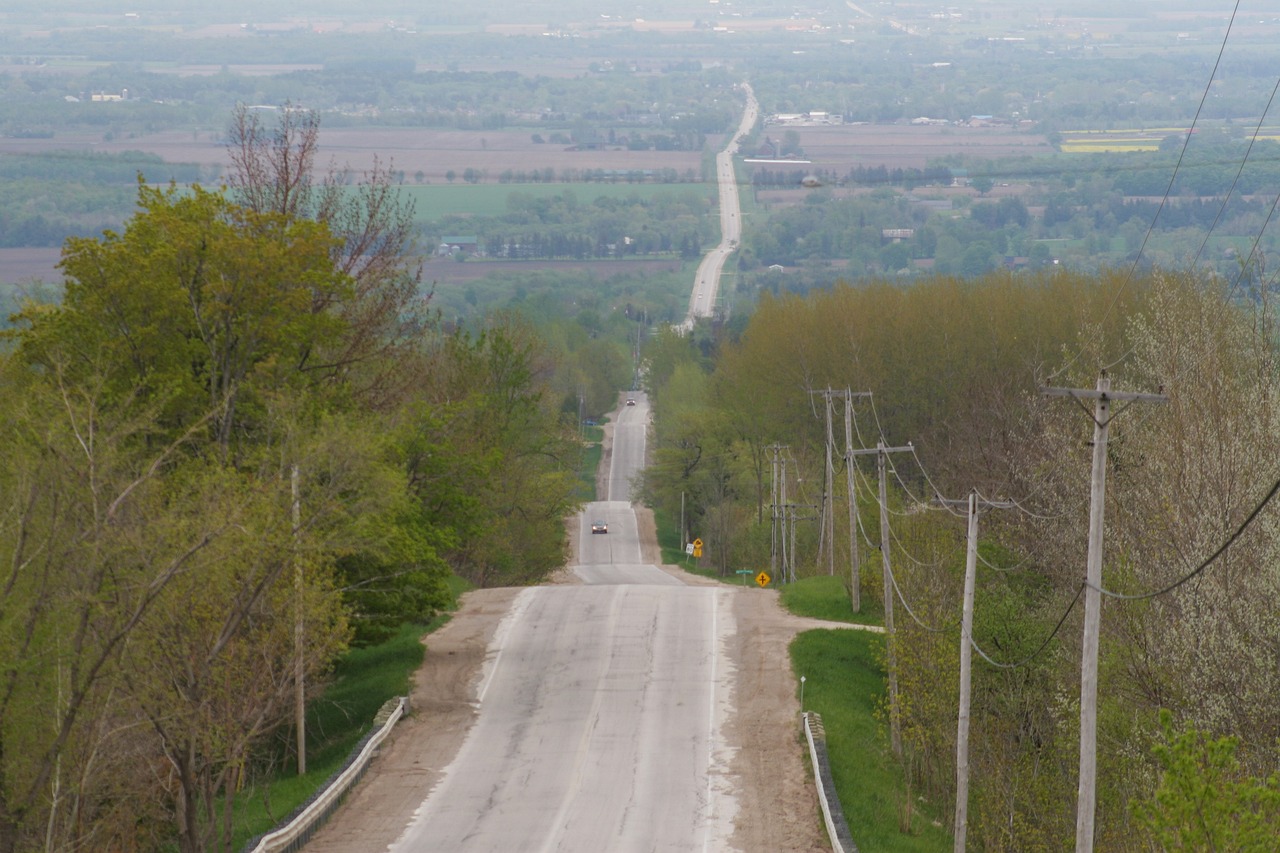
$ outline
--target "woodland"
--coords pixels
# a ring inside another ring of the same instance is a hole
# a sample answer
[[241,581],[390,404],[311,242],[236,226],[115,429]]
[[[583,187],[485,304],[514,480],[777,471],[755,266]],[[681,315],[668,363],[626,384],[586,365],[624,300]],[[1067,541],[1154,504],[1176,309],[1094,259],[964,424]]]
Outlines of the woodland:
[[880,550],[887,547],[901,601],[893,646],[900,694],[906,815],[917,793],[947,810],[954,801],[959,634],[965,555],[965,513],[945,511],[934,498],[1008,500],[1015,506],[982,513],[973,636],[975,647],[971,717],[969,844],[984,850],[1059,850],[1074,838],[1079,725],[1081,609],[1090,489],[1091,401],[1045,398],[1043,386],[1092,389],[1103,364],[1116,390],[1164,393],[1168,404],[1135,406],[1116,416],[1109,442],[1099,686],[1097,849],[1270,849],[1280,828],[1280,778],[1274,774],[1280,722],[1274,707],[1280,628],[1272,603],[1278,587],[1276,422],[1280,412],[1273,305],[1243,303],[1229,290],[1179,272],[1116,270],[1092,277],[1057,270],[1019,278],[998,272],[968,280],[940,276],[908,284],[842,285],[804,295],[766,296],[740,330],[697,336],[658,335],[646,348],[647,383],[655,413],[654,462],[645,474],[644,494],[663,517],[684,519],[703,541],[707,565],[729,578],[738,566],[770,566],[775,449],[784,457],[788,501],[804,508],[792,558],[801,578],[829,573],[819,545],[824,486],[824,388],[871,393],[853,403],[854,447],[912,446],[888,462],[888,541],[881,536],[874,462],[845,456],[843,430],[836,426],[834,568],[851,594],[846,467],[853,467],[861,608],[873,617],[884,607]]
[[138,211],[120,232],[70,240],[64,250],[65,294],[56,302],[28,301],[4,336],[3,377],[0,543],[5,566],[0,591],[0,849],[230,849],[237,791],[295,759],[278,733],[289,728],[298,671],[317,692],[345,650],[382,641],[406,622],[421,624],[451,604],[450,576],[481,585],[528,583],[564,564],[563,518],[575,508],[581,443],[561,404],[577,409],[591,383],[575,379],[579,356],[611,397],[620,380],[585,340],[576,356],[558,350],[520,318],[495,316],[478,332],[442,328],[421,293],[417,262],[405,251],[409,222],[384,174],[370,174],[353,195],[314,168],[317,123],[304,117],[269,129],[240,112],[231,180],[225,192],[138,186]]

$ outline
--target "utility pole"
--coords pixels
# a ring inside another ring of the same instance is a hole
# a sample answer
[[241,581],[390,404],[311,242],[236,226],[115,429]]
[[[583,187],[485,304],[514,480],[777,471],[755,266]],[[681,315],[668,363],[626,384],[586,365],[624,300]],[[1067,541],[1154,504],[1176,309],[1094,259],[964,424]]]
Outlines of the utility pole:
[[843,394],[845,401],[845,449],[844,456],[848,502],[850,559],[850,596],[852,612],[859,613],[861,608],[860,593],[860,557],[857,539],[858,533],[858,518],[857,493],[853,453],[853,416],[852,405],[854,397],[870,397],[872,392],[853,392],[846,388]]
[[783,545],[782,578],[783,582],[796,581],[796,521],[801,520],[810,520],[813,516],[800,516],[798,511],[816,509],[816,505],[784,503],[780,507],[782,514],[783,522],[781,539]]
[[965,502],[938,498],[938,503],[947,506],[967,504],[968,518],[966,569],[964,587],[960,659],[960,689],[957,732],[957,788],[954,823],[954,853],[963,853],[966,845],[968,790],[968,747],[971,700],[971,669],[972,635],[978,544],[978,518],[980,510],[996,508],[1010,508],[1015,505],[1010,502],[994,502],[979,499],[976,491],[972,491]]
[[1110,421],[1121,412],[1111,413],[1112,401],[1162,403],[1168,399],[1165,395],[1110,391],[1110,378],[1102,370],[1095,390],[1043,387],[1039,390],[1046,396],[1070,397],[1076,400],[1091,399],[1095,400],[1093,449],[1091,483],[1084,624],[1081,669],[1081,703],[1079,782],[1077,808],[1076,853],[1093,853],[1096,801],[1096,750],[1097,682],[1101,608],[1101,585],[1107,441]]
[[779,452],[789,448],[775,443],[764,448],[771,452],[771,467],[772,471],[771,494],[771,554],[770,573],[771,577],[778,577],[777,569],[779,546],[779,512],[780,506],[779,499]]
[[[787,457],[783,455],[782,460],[782,563],[782,581],[786,584],[787,574],[787,462]],[[795,553],[795,544],[791,545],[791,553]]]
[[823,397],[824,403],[825,427],[825,464],[823,489],[821,503],[821,520],[817,562],[821,568],[824,554],[827,558],[828,574],[834,576],[834,524],[833,487],[834,472],[833,461],[832,398],[839,393],[829,387],[823,390],[809,393]]
[[825,405],[826,466],[822,504],[822,521],[819,545],[818,563],[821,565],[825,547],[829,575],[834,575],[835,553],[834,486],[834,470],[833,401],[838,398],[845,401],[845,450],[844,459],[848,484],[851,558],[851,600],[853,612],[860,612],[860,589],[856,535],[856,501],[851,457],[852,445],[852,397],[871,397],[871,392],[852,392],[849,388],[839,391],[829,388],[811,393],[823,397]]
[[878,494],[880,509],[880,544],[884,593],[884,609],[888,680],[890,699],[890,717],[891,745],[895,756],[900,758],[902,753],[900,709],[898,694],[894,620],[894,594],[889,552],[890,537],[887,498],[886,469],[886,458],[889,453],[914,451],[910,444],[902,447],[887,447],[881,440],[874,449],[859,449],[850,451],[851,456],[873,454],[877,455]]
[[294,464],[291,470],[291,513],[294,544],[295,578],[295,629],[294,633],[295,649],[295,720],[298,775],[306,775],[305,679],[305,622],[304,595],[305,591],[301,556],[299,552],[300,523],[299,466]]
[[832,412],[834,392],[829,388],[824,394],[825,412],[826,448],[823,507],[823,531],[820,537],[820,555],[822,543],[825,541],[827,549],[828,576],[834,576],[835,543],[834,538],[834,482]]

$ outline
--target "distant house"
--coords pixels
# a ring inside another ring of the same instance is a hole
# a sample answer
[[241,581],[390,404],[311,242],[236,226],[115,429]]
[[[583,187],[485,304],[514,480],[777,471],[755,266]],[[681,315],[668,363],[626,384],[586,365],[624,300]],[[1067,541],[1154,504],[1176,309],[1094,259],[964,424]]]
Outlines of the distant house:
[[784,266],[779,264],[773,264],[768,267],[768,271],[774,273],[781,273],[785,272]]
[[436,253],[439,256],[455,255],[461,252],[472,254],[478,253],[478,238],[473,235],[464,236],[452,235],[447,235],[442,237]]
[[914,229],[908,228],[891,228],[882,230],[881,234],[882,238],[882,242],[888,242],[897,243],[903,240],[908,240],[914,238]]

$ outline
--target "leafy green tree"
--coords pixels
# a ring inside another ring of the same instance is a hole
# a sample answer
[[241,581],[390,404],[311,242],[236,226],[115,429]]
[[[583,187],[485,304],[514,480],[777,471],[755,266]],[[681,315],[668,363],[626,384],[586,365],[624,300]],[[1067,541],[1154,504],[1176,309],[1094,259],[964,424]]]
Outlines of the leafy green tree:
[[408,406],[404,428],[405,461],[411,492],[420,501],[424,518],[450,536],[444,555],[457,573],[481,586],[532,582],[563,565],[567,551],[562,519],[575,508],[576,467],[580,452],[575,425],[562,422],[556,398],[546,393],[552,373],[542,343],[522,324],[507,321],[476,336],[460,333],[441,338],[433,358],[430,383]]
[[[348,292],[352,283],[331,265],[329,235],[323,225],[248,211],[196,186],[186,193],[139,187],[139,212],[121,234],[107,233],[101,241],[82,238],[69,239],[60,265],[67,279],[63,306],[52,312],[35,309],[20,315],[19,343],[23,359],[47,367],[63,362],[70,381],[81,381],[99,366],[105,369],[108,392],[118,401],[137,393],[162,405],[162,421],[174,435],[214,411],[209,436],[225,458],[233,452],[233,441],[254,431],[261,402],[258,387],[285,381],[299,382],[309,353],[341,330],[341,321],[331,313],[314,313],[309,309],[317,294]],[[91,351],[96,362],[84,359]]]
[[1257,853],[1273,850],[1280,833],[1280,773],[1263,778],[1244,778],[1235,756],[1238,740],[1231,736],[1213,739],[1192,728],[1176,731],[1172,713],[1166,709],[1159,714],[1164,740],[1152,749],[1161,769],[1160,783],[1149,798],[1134,804],[1134,815],[1149,833],[1154,848],[1165,850],[1226,850]]

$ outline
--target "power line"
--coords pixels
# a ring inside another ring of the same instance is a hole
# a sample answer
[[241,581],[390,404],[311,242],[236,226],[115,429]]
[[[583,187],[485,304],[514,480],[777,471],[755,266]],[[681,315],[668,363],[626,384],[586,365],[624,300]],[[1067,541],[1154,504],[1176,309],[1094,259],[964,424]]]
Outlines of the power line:
[[953,626],[946,626],[939,628],[932,627],[924,623],[915,613],[904,596],[893,572],[890,567],[888,574],[893,589],[897,598],[901,603],[908,614],[917,625],[927,632],[940,634],[949,632]]
[[1265,118],[1270,109],[1280,85],[1279,76],[1270,96],[1244,154],[1232,183],[1223,199],[1218,211],[1190,265],[1193,271],[1211,236],[1227,206],[1249,159],[1255,143],[1260,136]]
[[1081,582],[1071,603],[1050,633],[1036,650],[1024,658],[1012,663],[1003,663],[995,660],[982,649],[971,636],[970,641],[973,648],[988,664],[1001,669],[1015,669],[1025,666],[1041,654],[1059,632],[1068,617],[1080,599],[1086,588],[1086,582]]
[[[1185,137],[1167,187],[1132,263],[1124,279],[1114,295],[1110,304],[1097,325],[1099,330],[1110,316],[1134,276],[1146,245],[1167,202],[1186,154],[1191,139],[1219,68],[1240,4],[1240,0],[1236,0],[1221,45],[1188,132]],[[1065,372],[1084,354],[1086,347],[1082,345],[1073,358],[1047,378],[1050,381]],[[1111,367],[1124,360],[1133,351],[1131,349],[1114,362]]]
[[1228,550],[1231,545],[1238,539],[1280,490],[1280,480],[1278,480],[1262,500],[1229,538],[1195,569],[1169,585],[1153,592],[1130,595],[1112,592],[1099,585],[1094,588],[1101,594],[1115,599],[1133,601],[1150,599],[1173,591],[1199,575]]

